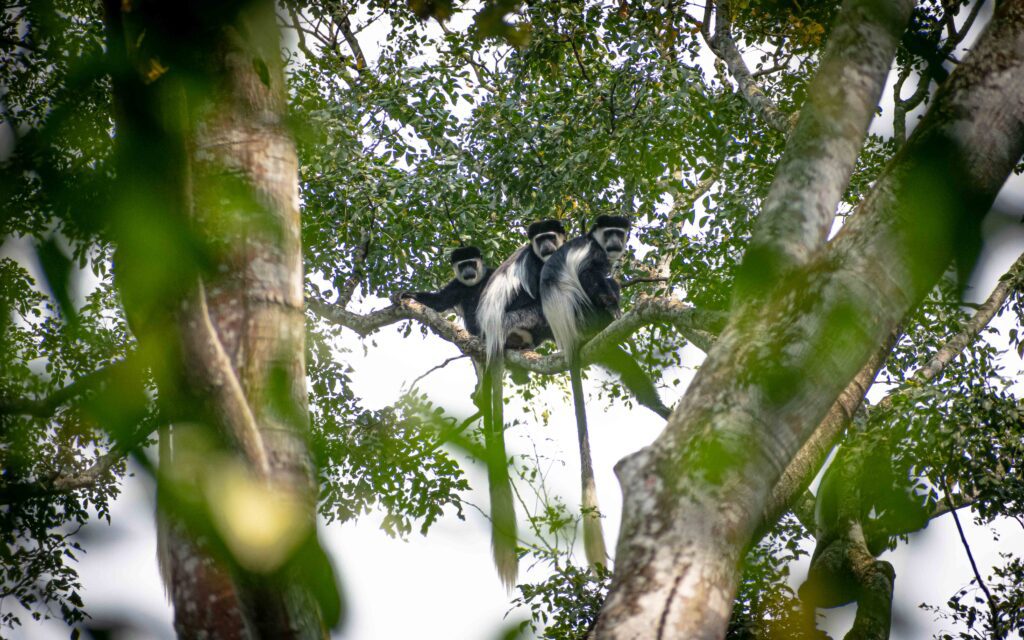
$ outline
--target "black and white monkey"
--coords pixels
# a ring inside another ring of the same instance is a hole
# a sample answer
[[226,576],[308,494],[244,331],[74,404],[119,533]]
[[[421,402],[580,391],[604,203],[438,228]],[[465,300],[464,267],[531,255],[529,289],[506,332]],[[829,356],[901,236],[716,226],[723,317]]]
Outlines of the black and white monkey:
[[[556,342],[569,361],[580,449],[584,540],[586,556],[591,565],[607,563],[607,554],[598,509],[583,395],[578,350],[585,339],[599,332],[620,315],[620,285],[612,276],[612,269],[624,253],[631,225],[626,217],[601,215],[588,233],[565,244],[545,263],[541,273],[540,294],[542,309]],[[632,357],[618,345],[605,349],[596,359],[599,364],[616,372],[641,403],[667,419],[670,411],[661,401],[653,384]]]
[[504,436],[502,380],[504,368],[503,348],[533,348],[552,336],[544,318],[539,297],[541,271],[545,261],[552,256],[565,241],[566,234],[563,225],[557,219],[533,222],[527,229],[529,243],[521,247],[495,269],[482,294],[477,312],[486,348],[486,364],[481,380],[480,405],[485,417],[484,429],[492,516],[492,552],[501,581],[511,590],[515,585],[518,568],[516,523]]
[[565,242],[566,234],[563,224],[556,220],[544,220],[530,224],[527,230],[529,243],[521,247],[498,267],[482,296],[479,313],[486,346],[487,360],[493,362],[500,357],[504,348],[530,348],[538,345],[546,339],[551,339],[551,334],[542,312],[539,294],[541,271],[544,264]]
[[403,292],[399,298],[410,298],[438,312],[454,309],[461,318],[467,331],[474,336],[481,336],[481,331],[477,311],[481,295],[493,272],[483,263],[482,254],[478,248],[470,246],[453,250],[450,260],[454,273],[454,278],[444,287],[436,292]]

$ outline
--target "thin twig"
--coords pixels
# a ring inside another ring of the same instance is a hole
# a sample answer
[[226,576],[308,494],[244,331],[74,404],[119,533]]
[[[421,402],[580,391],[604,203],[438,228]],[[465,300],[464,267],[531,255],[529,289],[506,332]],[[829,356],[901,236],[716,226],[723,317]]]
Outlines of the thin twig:
[[[475,59],[472,55],[460,50],[454,54],[461,59],[472,68],[480,86],[493,94],[497,93],[495,86],[487,79],[494,77],[490,69]],[[454,34],[443,21],[437,21],[437,23],[446,35],[452,35]],[[454,52],[454,49],[449,52]]]
[[570,38],[569,42],[581,73],[585,81],[590,82],[590,77],[586,69],[577,46],[574,38]]
[[410,391],[415,388],[418,383],[434,372],[444,368],[449,364],[457,360],[469,357],[468,355],[464,354],[452,357],[447,359],[440,364],[431,368],[413,380],[410,386]]
[[[966,538],[965,533],[956,510],[952,508],[952,504],[950,503],[951,512],[958,531],[959,536],[971,565],[976,581],[985,594],[990,610],[991,619],[993,632],[996,638],[1000,638],[1004,637],[999,628],[999,613],[998,608],[988,587],[983,580],[968,542]],[[947,482],[947,501],[949,498],[950,489]]]

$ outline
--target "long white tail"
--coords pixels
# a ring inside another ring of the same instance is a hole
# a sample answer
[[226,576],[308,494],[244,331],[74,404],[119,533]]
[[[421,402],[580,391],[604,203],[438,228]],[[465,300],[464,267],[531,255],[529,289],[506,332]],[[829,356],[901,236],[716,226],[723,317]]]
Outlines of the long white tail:
[[512,481],[508,467],[508,458],[504,437],[502,371],[501,362],[496,363],[488,369],[488,376],[481,384],[490,385],[490,403],[489,420],[485,420],[485,436],[492,529],[492,554],[500,578],[507,591],[511,592],[516,585],[518,570],[518,557],[516,549],[518,541],[517,528],[512,489]]
[[530,250],[529,244],[519,249],[496,269],[483,291],[477,311],[478,318],[484,338],[488,365],[501,356],[507,336],[506,309],[510,303],[520,291],[526,289],[532,296],[537,293],[528,291],[525,282],[523,253]]
[[484,429],[492,528],[492,554],[500,579],[509,592],[515,587],[518,571],[517,540],[517,528],[512,489],[504,438],[503,403],[503,350],[509,331],[506,309],[521,290],[527,290],[524,271],[525,253],[531,248],[527,245],[518,250],[497,268],[483,291],[477,313],[485,343],[486,361],[481,381],[484,398],[481,403],[485,418]]
[[587,421],[583,393],[580,369],[577,362],[573,361],[570,366],[570,373],[577,425],[581,467],[581,494],[582,520],[585,555],[590,566],[595,567],[599,565],[607,566],[607,555],[597,498],[596,486],[591,456]]

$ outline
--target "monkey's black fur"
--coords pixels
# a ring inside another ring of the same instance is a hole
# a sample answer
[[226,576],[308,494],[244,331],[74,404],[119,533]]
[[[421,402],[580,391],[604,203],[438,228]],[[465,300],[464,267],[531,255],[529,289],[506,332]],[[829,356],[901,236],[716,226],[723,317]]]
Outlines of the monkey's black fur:
[[506,346],[516,348],[532,347],[552,336],[543,316],[539,298],[540,275],[544,261],[554,253],[565,240],[565,228],[556,219],[532,223],[527,229],[530,242],[519,249],[496,269],[481,297],[478,314],[486,346],[486,365],[482,375],[478,402],[484,417],[484,431],[491,505],[492,549],[495,563],[502,581],[510,591],[515,586],[518,568],[516,522],[504,438],[503,403],[503,351]]
[[483,264],[482,255],[479,249],[471,246],[455,249],[451,255],[451,264],[456,276],[438,292],[403,292],[402,297],[410,298],[439,312],[454,308],[462,318],[466,329],[473,336],[481,336],[480,324],[477,318],[477,309],[481,295],[494,271]]

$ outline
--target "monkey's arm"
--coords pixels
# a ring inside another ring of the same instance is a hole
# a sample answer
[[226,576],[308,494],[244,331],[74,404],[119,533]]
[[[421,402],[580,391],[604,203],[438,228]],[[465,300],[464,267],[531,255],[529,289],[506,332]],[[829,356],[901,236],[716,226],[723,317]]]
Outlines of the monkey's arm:
[[465,289],[464,285],[453,279],[443,288],[436,292],[405,292],[401,294],[401,298],[410,298],[436,311],[440,312],[456,307],[462,300],[463,294]]

